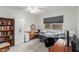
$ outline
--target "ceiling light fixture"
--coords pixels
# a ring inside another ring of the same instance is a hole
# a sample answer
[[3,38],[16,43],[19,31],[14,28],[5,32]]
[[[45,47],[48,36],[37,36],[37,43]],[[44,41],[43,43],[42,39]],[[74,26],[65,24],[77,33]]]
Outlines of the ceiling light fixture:
[[31,13],[36,13],[40,11],[38,7],[34,6],[29,6],[31,7],[27,7],[27,11],[29,11]]

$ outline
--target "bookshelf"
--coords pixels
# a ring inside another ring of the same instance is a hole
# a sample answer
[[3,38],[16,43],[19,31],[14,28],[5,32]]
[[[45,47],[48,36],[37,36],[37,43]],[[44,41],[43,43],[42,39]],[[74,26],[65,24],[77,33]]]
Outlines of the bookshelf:
[[14,19],[8,18],[0,18],[0,42],[8,42],[12,45],[10,46],[14,46]]

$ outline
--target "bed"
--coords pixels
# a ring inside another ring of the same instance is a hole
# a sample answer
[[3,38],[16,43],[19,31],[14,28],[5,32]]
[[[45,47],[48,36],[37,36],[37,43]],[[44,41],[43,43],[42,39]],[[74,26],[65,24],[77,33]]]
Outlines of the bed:
[[63,38],[64,40],[65,36],[64,32],[58,33],[54,32],[50,32],[46,31],[48,32],[40,32],[38,36],[40,39],[40,41],[45,41],[47,39],[45,38],[51,37],[57,39],[58,39],[61,38],[59,39]]
[[[43,32],[39,32],[38,38],[39,38],[41,42],[46,42],[47,41],[48,43],[47,39],[49,38],[53,38],[51,39],[55,42],[54,43],[59,39],[64,39],[66,43],[67,41],[67,33],[66,35],[65,31],[57,32],[45,31],[41,31]],[[73,36],[76,34],[70,31],[69,40],[69,41],[73,40]],[[49,41],[49,43],[50,43],[50,42]],[[71,44],[70,43],[70,45],[71,45]]]

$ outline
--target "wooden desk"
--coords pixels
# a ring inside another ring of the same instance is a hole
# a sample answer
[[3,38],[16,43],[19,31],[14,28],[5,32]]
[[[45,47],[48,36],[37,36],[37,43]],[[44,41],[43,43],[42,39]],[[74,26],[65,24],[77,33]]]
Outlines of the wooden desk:
[[71,52],[71,47],[68,47],[63,44],[65,43],[64,39],[60,39],[53,45],[55,46],[52,46],[49,50],[49,52]]
[[38,32],[32,31],[28,32],[29,34],[30,40],[36,38],[36,37],[38,34]]

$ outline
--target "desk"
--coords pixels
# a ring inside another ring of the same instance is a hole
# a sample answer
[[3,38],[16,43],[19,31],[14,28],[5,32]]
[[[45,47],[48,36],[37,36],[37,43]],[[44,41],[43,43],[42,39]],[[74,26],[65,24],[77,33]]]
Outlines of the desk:
[[49,52],[71,52],[72,51],[71,47],[69,47],[65,46],[65,42],[64,39],[59,39],[59,40],[55,42],[54,46],[52,46],[49,50]]
[[34,31],[31,31],[26,33],[29,33],[30,40],[36,38],[36,37],[38,34],[38,32]]

